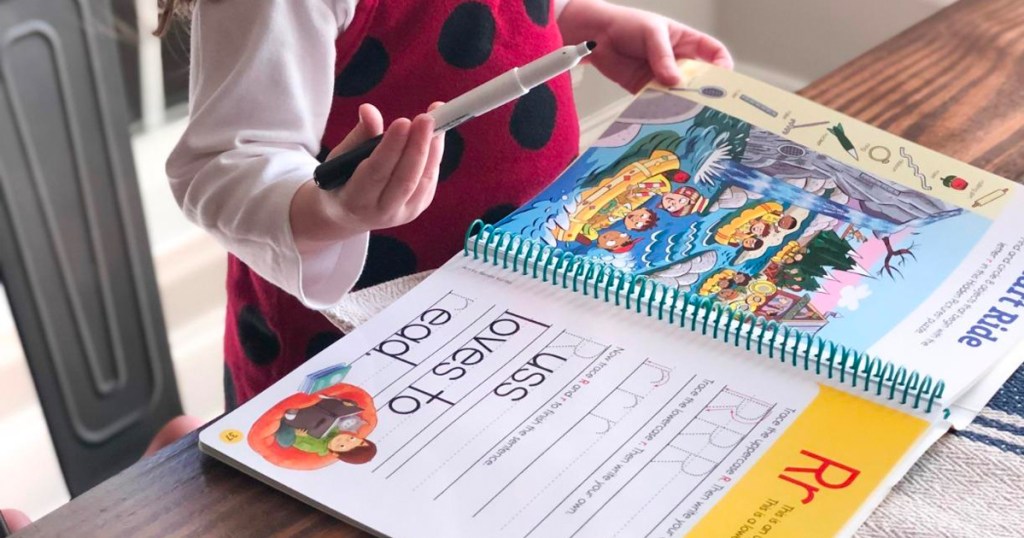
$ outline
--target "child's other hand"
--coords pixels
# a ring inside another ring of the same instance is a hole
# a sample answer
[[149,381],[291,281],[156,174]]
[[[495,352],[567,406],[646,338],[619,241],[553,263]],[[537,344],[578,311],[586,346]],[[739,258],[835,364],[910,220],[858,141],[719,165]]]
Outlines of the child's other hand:
[[734,63],[726,47],[717,39],[664,16],[642,10],[613,5],[599,0],[571,0],[558,20],[566,42],[572,43],[593,39],[599,44],[588,60],[604,75],[632,93],[638,92],[652,79],[666,86],[674,86],[681,83],[676,60],[684,58],[696,59],[731,69]]
[[359,110],[359,123],[331,153],[329,159],[383,132],[383,139],[370,157],[361,163],[345,186],[331,191],[324,191],[316,187],[311,180],[300,188],[292,200],[290,220],[297,247],[303,252],[318,248],[325,243],[343,240],[363,232],[394,227],[410,222],[426,209],[433,199],[438,179],[444,136],[434,136],[434,119],[424,113],[411,120],[403,118],[396,120],[384,131],[382,114],[372,105],[362,105]]

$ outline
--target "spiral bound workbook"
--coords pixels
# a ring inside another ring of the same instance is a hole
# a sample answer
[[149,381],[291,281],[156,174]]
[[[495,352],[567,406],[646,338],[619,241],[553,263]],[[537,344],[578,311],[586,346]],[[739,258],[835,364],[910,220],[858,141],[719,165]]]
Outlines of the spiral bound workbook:
[[651,87],[637,96],[588,150],[545,191],[498,223],[472,223],[462,252],[399,300],[264,392],[212,424],[200,435],[201,450],[342,520],[384,536],[707,536],[720,537],[849,535],[948,425],[968,420],[1021,360],[1024,296],[1024,231],[1020,189],[1014,184],[767,85],[705,64],[682,62],[684,87]]

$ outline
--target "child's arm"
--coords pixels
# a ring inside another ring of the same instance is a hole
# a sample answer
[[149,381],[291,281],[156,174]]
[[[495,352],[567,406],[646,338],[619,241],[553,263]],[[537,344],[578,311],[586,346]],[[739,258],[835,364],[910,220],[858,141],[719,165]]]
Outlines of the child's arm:
[[[198,1],[193,17],[189,125],[168,162],[167,171],[174,194],[185,215],[215,236],[224,246],[267,280],[299,298],[306,305],[317,309],[336,303],[353,285],[362,270],[368,239],[366,231],[405,223],[425,208],[432,198],[443,138],[430,136],[432,119],[397,120],[387,132],[386,141],[360,168],[345,189],[327,193],[316,188],[311,180],[332,100],[334,86],[335,41],[339,31],[351,21],[355,0]],[[381,132],[384,122],[375,109],[365,107],[360,113],[362,123],[345,143],[352,144]]]
[[602,0],[570,0],[559,16],[558,23],[566,44],[594,39],[599,45],[589,59],[603,74],[634,94],[654,78],[663,85],[673,86],[680,83],[676,60],[680,58],[694,58],[732,69],[732,59],[724,45],[716,39],[668,18],[646,11],[614,5]]

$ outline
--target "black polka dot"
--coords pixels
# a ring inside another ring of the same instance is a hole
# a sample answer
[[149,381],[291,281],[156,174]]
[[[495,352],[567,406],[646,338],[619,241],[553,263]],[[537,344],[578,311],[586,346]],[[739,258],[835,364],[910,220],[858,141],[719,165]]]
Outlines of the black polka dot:
[[557,107],[555,96],[549,87],[545,84],[534,88],[516,102],[510,122],[510,130],[513,137],[520,145],[527,149],[536,150],[545,146],[550,140],[554,130]]
[[500,204],[489,209],[479,218],[487,224],[496,224],[515,210],[516,206],[512,204]]
[[525,8],[528,15],[533,22],[542,27],[547,26],[550,18],[550,0],[524,0]]
[[307,360],[318,354],[342,337],[341,332],[319,332],[312,337],[309,342],[305,351],[305,356]]
[[247,357],[254,363],[258,365],[267,365],[279,356],[281,346],[278,337],[269,326],[260,311],[254,305],[247,305],[239,312],[237,320],[237,328],[239,341]]
[[233,411],[237,406],[237,396],[235,386],[232,375],[229,369],[225,366],[224,370],[223,381],[225,401],[225,411]]
[[446,132],[444,153],[440,165],[439,180],[443,181],[449,178],[455,171],[458,167],[461,161],[464,150],[464,140],[455,128]]
[[367,37],[349,62],[337,77],[335,83],[335,95],[342,97],[351,97],[365,94],[381,82],[385,75],[390,63],[389,55],[380,41],[371,37]]
[[455,67],[466,69],[480,66],[490,57],[493,47],[496,25],[494,17],[489,7],[479,2],[470,1],[459,5],[454,9],[443,24],[438,42],[438,50],[445,61]]
[[386,236],[374,234],[370,237],[366,262],[361,276],[356,287],[363,288],[382,283],[415,273],[417,266],[415,254],[410,247],[400,240]]
[[325,162],[332,149],[326,146],[322,146],[319,153],[317,154],[316,158],[320,163]]

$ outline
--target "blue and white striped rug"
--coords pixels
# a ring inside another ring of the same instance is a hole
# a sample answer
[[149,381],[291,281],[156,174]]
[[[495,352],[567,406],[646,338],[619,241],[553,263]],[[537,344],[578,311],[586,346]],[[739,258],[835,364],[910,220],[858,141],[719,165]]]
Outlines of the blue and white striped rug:
[[857,537],[1009,537],[1024,536],[1024,367],[1015,373],[972,424],[963,430],[948,433],[924,455],[859,530]]

